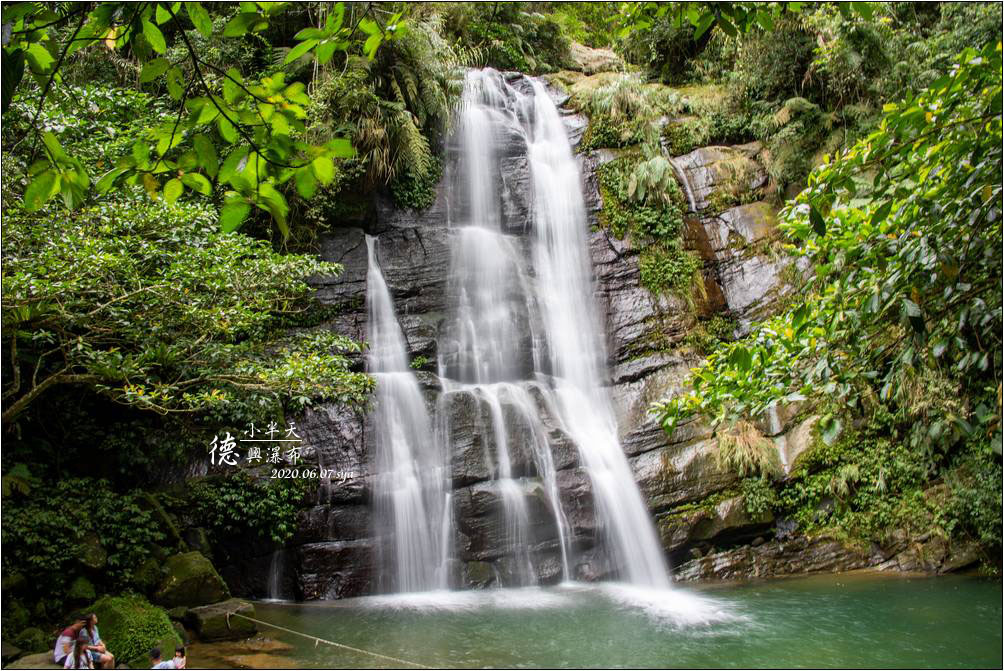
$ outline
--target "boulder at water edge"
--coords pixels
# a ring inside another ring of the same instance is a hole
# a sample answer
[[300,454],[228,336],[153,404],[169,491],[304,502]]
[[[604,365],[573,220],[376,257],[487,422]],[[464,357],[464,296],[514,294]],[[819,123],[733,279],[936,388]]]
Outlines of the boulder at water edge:
[[248,638],[257,632],[256,624],[236,614],[254,618],[255,614],[254,606],[250,602],[234,598],[222,602],[190,609],[186,615],[187,622],[197,633],[202,641],[234,640]]
[[165,611],[152,605],[140,596],[119,597],[107,596],[100,599],[86,610],[98,614],[100,633],[110,652],[116,656],[117,662],[125,663],[131,668],[149,668],[148,652],[155,647],[171,652],[181,641]]
[[179,606],[198,606],[218,602],[230,597],[229,589],[210,561],[201,552],[194,551],[171,556],[165,563],[165,576],[156,591],[152,600],[156,603],[168,608]]

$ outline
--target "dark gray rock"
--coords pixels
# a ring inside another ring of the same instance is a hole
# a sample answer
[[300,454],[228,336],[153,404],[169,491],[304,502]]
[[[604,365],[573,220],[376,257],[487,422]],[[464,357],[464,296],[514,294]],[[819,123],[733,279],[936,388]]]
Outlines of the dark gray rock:
[[371,542],[367,540],[337,541],[306,544],[298,547],[295,554],[298,567],[298,586],[301,597],[308,600],[319,599],[338,599],[371,593],[375,584],[374,555]]

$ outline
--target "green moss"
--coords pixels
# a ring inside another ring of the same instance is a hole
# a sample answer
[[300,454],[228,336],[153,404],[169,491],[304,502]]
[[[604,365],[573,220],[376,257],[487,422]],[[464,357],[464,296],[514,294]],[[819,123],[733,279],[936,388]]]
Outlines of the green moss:
[[97,613],[99,619],[102,638],[118,660],[123,662],[131,668],[139,668],[148,666],[147,652],[154,647],[159,647],[163,650],[172,650],[176,646],[181,644],[181,640],[175,631],[165,611],[152,605],[141,597],[135,596],[118,597],[107,596],[99,600],[86,610]]
[[66,594],[67,601],[77,603],[82,603],[89,602],[95,599],[97,595],[94,585],[86,577],[80,576],[74,580]]
[[707,144],[709,133],[709,127],[705,119],[699,118],[692,118],[668,123],[663,127],[662,135],[669,153],[674,156],[681,156]]
[[715,315],[710,319],[699,322],[697,326],[689,331],[684,340],[685,344],[692,348],[695,352],[706,355],[715,350],[720,343],[731,341],[738,325],[737,319],[721,315]]
[[210,561],[200,553],[194,551],[173,556],[168,559],[164,567],[166,576],[154,596],[156,602],[167,607],[184,606],[198,606],[224,600],[230,596],[228,588]]
[[50,650],[54,644],[55,638],[46,634],[44,631],[36,627],[29,627],[24,629],[14,637],[13,641],[16,646],[27,653],[35,653]]

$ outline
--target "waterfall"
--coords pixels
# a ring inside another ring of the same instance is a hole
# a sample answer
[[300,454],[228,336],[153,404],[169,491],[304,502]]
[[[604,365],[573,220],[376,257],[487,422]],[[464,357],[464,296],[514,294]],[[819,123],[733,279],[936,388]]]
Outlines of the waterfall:
[[606,547],[622,577],[634,584],[658,587],[669,587],[669,571],[649,514],[618,439],[616,418],[604,383],[607,376],[605,341],[595,304],[587,237],[588,227],[579,171],[558,111],[540,82],[533,81],[533,112],[529,138],[529,157],[534,189],[535,264],[538,277],[537,283],[557,403],[562,421],[573,438],[592,483],[598,524],[606,535]]
[[[432,420],[416,377],[407,366],[407,347],[377,258],[375,240],[368,237],[369,369],[377,379],[377,404],[372,416],[378,455],[375,482],[380,553],[385,588],[396,592],[446,588],[455,529],[446,471],[455,446],[450,411],[461,400],[473,409],[489,480],[479,485],[478,493],[496,502],[500,538],[487,554],[498,583],[516,587],[539,584],[546,565],[548,580],[573,580],[577,549],[592,542],[607,562],[602,572],[642,588],[669,588],[669,569],[646,506],[618,439],[618,429],[608,388],[606,340],[596,303],[588,242],[588,225],[579,169],[557,107],[541,83],[525,79],[518,88],[493,69],[468,72],[449,157],[450,251],[445,312],[436,341],[440,388]],[[577,538],[564,508],[555,461],[555,434],[570,440],[591,486],[596,538]],[[531,198],[523,211],[507,200],[513,162],[525,161]]]
[[281,548],[272,553],[270,563],[269,578],[267,587],[269,600],[281,600],[285,598],[282,592],[282,580],[285,567],[285,549]]
[[431,421],[419,383],[409,366],[404,336],[395,314],[392,298],[378,262],[375,238],[367,236],[368,266],[367,282],[369,350],[368,370],[376,379],[375,408],[371,416],[377,448],[374,493],[376,530],[382,587],[387,591],[411,592],[445,588],[447,584],[447,546],[441,537],[450,533],[444,529],[445,507],[447,503],[445,457],[441,447],[435,439]]

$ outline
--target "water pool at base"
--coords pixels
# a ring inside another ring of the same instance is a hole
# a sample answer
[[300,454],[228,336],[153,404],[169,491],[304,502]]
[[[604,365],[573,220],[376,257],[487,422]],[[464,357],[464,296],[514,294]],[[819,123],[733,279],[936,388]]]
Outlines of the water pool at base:
[[[938,578],[889,577],[870,574],[845,574],[782,580],[736,586],[680,587],[664,592],[612,585],[568,585],[551,588],[417,594],[298,604],[256,603],[257,618],[312,635],[434,667],[822,667],[831,668],[886,667],[937,668],[1002,667],[1002,591],[1000,581],[955,576]],[[262,634],[292,646],[283,652],[257,657],[259,663],[291,667],[389,667],[395,664],[327,646],[263,626]],[[210,645],[192,647],[190,665],[233,665]]]

